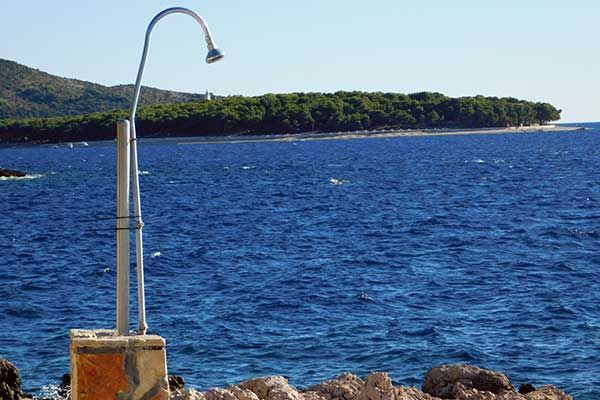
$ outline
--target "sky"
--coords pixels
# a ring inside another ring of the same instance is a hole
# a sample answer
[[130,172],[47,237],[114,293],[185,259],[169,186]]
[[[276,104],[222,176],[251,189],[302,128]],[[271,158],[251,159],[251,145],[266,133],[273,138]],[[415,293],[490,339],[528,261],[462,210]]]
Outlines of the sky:
[[207,90],[221,95],[356,90],[411,93],[422,91],[436,91],[451,96],[483,95],[516,97],[528,100],[549,102],[563,110],[563,122],[600,121],[600,0],[367,0],[219,0],[187,1],[144,0],[0,0],[0,56],[57,75],[112,85],[134,82],[147,25],[155,14],[167,7],[180,6],[192,9],[205,18],[219,47],[228,53],[223,61],[210,65],[205,64],[206,49],[201,29],[188,15],[169,15],[154,28],[143,84],[164,89],[203,93]]

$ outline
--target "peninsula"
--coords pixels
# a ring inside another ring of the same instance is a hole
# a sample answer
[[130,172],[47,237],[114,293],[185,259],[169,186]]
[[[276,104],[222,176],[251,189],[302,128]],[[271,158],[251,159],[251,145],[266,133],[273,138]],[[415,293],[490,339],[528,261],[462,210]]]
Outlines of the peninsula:
[[[208,100],[205,96],[143,88],[141,98],[143,107],[139,109],[136,120],[141,137],[259,135],[304,134],[332,132],[408,130],[454,130],[492,128],[506,129],[520,127],[541,126],[560,119],[561,110],[548,103],[527,101],[509,97],[493,97],[477,96],[454,98],[438,93],[424,92],[410,94],[354,91],[349,92],[268,94],[253,97],[239,96],[218,97]],[[103,140],[115,139],[115,120],[127,117],[128,98],[132,90],[132,86],[120,85],[111,88],[87,82],[53,76],[6,60],[0,60],[0,142],[46,143]]]

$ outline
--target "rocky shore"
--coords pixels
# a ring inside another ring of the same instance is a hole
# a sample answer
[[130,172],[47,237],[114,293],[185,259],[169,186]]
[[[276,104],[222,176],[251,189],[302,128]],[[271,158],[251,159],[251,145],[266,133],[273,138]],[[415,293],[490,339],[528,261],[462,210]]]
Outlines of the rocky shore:
[[[484,369],[469,365],[443,365],[432,368],[427,372],[421,389],[407,386],[395,386],[385,372],[372,372],[362,379],[354,374],[346,372],[333,379],[302,389],[294,388],[283,376],[270,376],[253,379],[225,388],[214,388],[204,392],[185,387],[184,378],[177,376],[169,376],[171,400],[440,400],[444,399],[457,400],[573,400],[572,396],[551,385],[536,387],[530,384],[523,384],[518,389],[513,386],[507,376],[502,373]],[[8,361],[0,359],[0,400],[57,400],[69,398],[69,376],[65,375],[52,398],[38,398],[25,394],[22,389],[18,369]]]
[[0,168],[0,177],[10,178],[15,177],[25,177],[26,175],[26,173],[19,171],[7,169]]

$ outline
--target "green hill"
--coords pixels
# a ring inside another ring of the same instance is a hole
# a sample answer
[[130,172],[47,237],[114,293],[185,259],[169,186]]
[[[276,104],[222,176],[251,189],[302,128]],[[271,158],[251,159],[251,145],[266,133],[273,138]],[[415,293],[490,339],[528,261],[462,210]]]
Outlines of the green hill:
[[[208,101],[152,105],[140,108],[136,120],[140,137],[157,136],[198,136],[311,132],[322,132],[381,129],[462,128],[504,127],[542,124],[560,119],[560,110],[547,103],[537,103],[511,98],[486,97],[482,96],[451,98],[439,93],[426,92],[410,94],[371,92],[338,92],[334,93],[305,93],[269,94],[255,97],[231,96]],[[127,110],[48,118],[0,119],[0,142],[64,142],[115,139],[115,120],[127,117]]]
[[[0,119],[14,118],[47,117],[84,114],[128,108],[133,91],[133,85],[121,85],[109,87],[89,82],[55,76],[36,69],[31,68],[9,60],[0,59]],[[140,105],[187,102],[202,100],[206,97],[200,94],[183,93],[144,87],[140,100]]]
[[[542,124],[560,119],[561,110],[548,103],[532,102],[509,97],[504,98],[479,96],[452,98],[439,93],[422,92],[410,94],[374,92],[357,92],[268,94],[254,97],[232,96],[206,101],[204,95],[175,92],[144,87],[140,101],[141,106],[137,115],[138,127],[144,136],[259,134],[382,129],[459,128],[503,127]],[[115,120],[126,117],[133,88],[131,84],[109,87],[83,81],[58,77],[10,61],[0,59],[0,142],[52,142],[113,139],[115,134]]]

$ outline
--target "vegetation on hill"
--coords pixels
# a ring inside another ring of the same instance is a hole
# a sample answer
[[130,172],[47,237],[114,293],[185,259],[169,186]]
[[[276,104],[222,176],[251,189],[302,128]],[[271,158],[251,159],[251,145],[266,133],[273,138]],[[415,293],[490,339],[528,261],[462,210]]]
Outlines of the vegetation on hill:
[[[44,117],[85,114],[95,112],[127,108],[133,93],[133,85],[122,85],[110,87],[79,80],[58,77],[8,60],[0,59],[0,119],[32,117]],[[175,92],[149,88],[144,88],[140,101],[142,105],[196,101],[204,99],[205,95]]]
[[[467,128],[502,127],[541,124],[560,119],[561,111],[547,103],[536,103],[516,99],[478,96],[473,97],[451,98],[441,94],[425,92],[407,95],[394,93],[368,92],[337,92],[327,94],[313,93],[269,94],[256,97],[233,96],[209,101],[147,106],[139,109],[136,120],[139,136],[184,136],[285,133],[319,131],[359,130],[385,128],[413,129],[418,128]],[[29,141],[46,142],[114,139],[116,130],[115,123],[117,119],[127,117],[127,111],[113,111],[77,116],[40,119],[0,120],[0,141]]]

